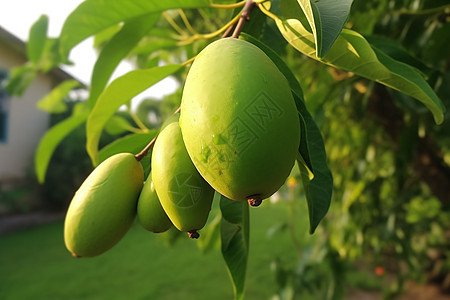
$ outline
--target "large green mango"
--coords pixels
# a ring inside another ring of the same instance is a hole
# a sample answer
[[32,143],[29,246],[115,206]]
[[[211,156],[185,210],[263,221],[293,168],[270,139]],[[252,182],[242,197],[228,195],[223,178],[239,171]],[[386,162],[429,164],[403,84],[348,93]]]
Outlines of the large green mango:
[[189,232],[190,237],[198,238],[197,230],[203,228],[207,220],[211,207],[214,195],[214,191],[206,181],[200,175],[193,164],[188,154],[184,145],[178,121],[179,114],[173,116],[165,122],[161,131],[156,140],[152,154],[152,178],[154,186],[163,208],[175,227],[181,231]]
[[74,257],[90,257],[98,255],[110,249],[121,239],[131,226],[136,215],[137,200],[143,185],[144,175],[142,166],[131,153],[122,153],[111,156],[94,169],[75,194],[71,202],[66,215],[64,227],[64,236],[66,247]]
[[159,233],[164,232],[171,228],[172,223],[165,212],[161,205],[160,201],[158,197],[152,180],[151,179],[151,172],[143,187],[140,195],[138,200],[137,211],[137,217],[141,225],[147,230],[152,232]]
[[180,122],[183,137],[188,153],[199,172],[214,189],[230,199],[241,201],[252,200],[254,205],[276,192],[284,182],[294,165],[300,141],[300,127],[298,114],[288,82],[268,56],[261,50],[249,42],[232,38],[224,38],[210,44],[197,56],[188,74],[183,91]]

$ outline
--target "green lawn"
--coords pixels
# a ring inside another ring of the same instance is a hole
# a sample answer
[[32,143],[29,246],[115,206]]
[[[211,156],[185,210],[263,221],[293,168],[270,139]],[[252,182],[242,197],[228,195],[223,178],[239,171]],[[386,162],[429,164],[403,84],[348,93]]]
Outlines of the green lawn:
[[[197,248],[197,241],[182,237],[172,246],[168,246],[155,234],[145,231],[136,222],[121,242],[106,253],[94,258],[74,259],[65,248],[63,240],[63,222],[52,224],[0,237],[0,300],[50,299],[109,299],[171,299],[233,299],[232,287],[219,249],[203,255]],[[271,237],[267,235],[268,230],[287,217],[285,204],[272,205],[268,201],[259,207],[251,209],[251,233],[249,266],[247,276],[246,299],[270,299],[276,290],[274,275],[270,269],[270,263],[275,256],[280,256],[284,260],[296,259],[296,253],[286,232]],[[308,219],[307,214],[304,210],[299,216]],[[299,232],[306,229],[303,225],[298,228]]]

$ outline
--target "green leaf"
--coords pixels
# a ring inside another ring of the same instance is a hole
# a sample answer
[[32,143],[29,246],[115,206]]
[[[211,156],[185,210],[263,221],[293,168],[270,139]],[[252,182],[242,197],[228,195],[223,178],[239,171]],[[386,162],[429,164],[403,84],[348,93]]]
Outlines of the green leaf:
[[125,118],[119,115],[113,115],[108,121],[105,126],[105,130],[108,134],[113,135],[117,135],[122,134],[128,131],[132,132],[139,129],[137,129]]
[[28,87],[32,82],[36,76],[37,72],[31,64],[28,63],[14,68],[10,72],[10,76],[7,82],[5,87],[9,95],[16,95],[21,96]]
[[136,155],[155,137],[157,130],[152,130],[147,133],[130,134],[123,137],[115,140],[111,143],[104,147],[99,151],[99,162],[101,162],[113,155],[124,152],[132,153]]
[[87,118],[88,114],[82,110],[84,103],[80,103],[75,107],[72,115],[68,118],[55,125],[47,131],[40,141],[40,142],[35,155],[35,171],[39,182],[42,183],[45,181],[45,177],[46,171],[52,155],[59,144],[63,139],[79,126],[84,123]]
[[86,0],[79,5],[67,18],[63,26],[60,37],[61,41],[60,50],[63,57],[67,57],[71,49],[86,38],[120,22],[151,13],[157,12],[161,12],[165,10],[179,8],[185,8],[208,7],[210,2],[209,0],[173,0],[169,1],[151,0],[110,0],[106,1],[98,0]]
[[48,16],[42,14],[39,19],[34,23],[30,29],[29,34],[27,45],[27,53],[29,60],[35,64],[38,64],[43,52],[47,37],[48,23]]
[[372,48],[376,48],[380,50],[390,57],[398,61],[414,67],[424,74],[428,74],[432,72],[432,69],[426,65],[423,61],[415,57],[408,52],[399,42],[392,39],[384,36],[379,36],[374,35],[370,36],[365,36],[366,40],[371,44]]
[[217,249],[220,245],[221,219],[222,221],[221,215],[218,211],[214,214],[212,210],[210,213],[210,218],[213,216],[212,220],[207,223],[201,232],[201,237],[198,241],[198,246],[202,253],[208,253],[213,250]]
[[247,265],[249,249],[249,206],[247,202],[234,201],[222,196],[220,200],[220,206],[222,214],[221,230],[222,254],[226,263],[227,267],[233,286],[235,297],[236,300],[240,300],[244,299],[245,283]]
[[101,133],[109,118],[113,116],[120,106],[129,102],[132,98],[166,77],[178,71],[183,66],[179,65],[169,65],[148,69],[132,71],[114,80],[103,92],[99,97],[87,120],[87,150],[94,165],[98,165],[98,146]]
[[[99,162],[102,162],[111,156],[120,153],[125,153],[123,152],[131,153],[137,155],[156,135],[157,130],[152,130],[147,133],[130,134],[123,137],[115,140],[111,143],[102,148],[99,152]],[[140,161],[143,167],[146,179],[150,171],[150,160],[148,156]]]
[[59,48],[59,39],[51,38],[47,38],[42,56],[39,63],[39,69],[44,72],[44,73],[49,71],[53,68],[58,66],[61,62],[61,57],[58,50]]
[[[313,234],[316,228],[328,211],[330,205],[333,186],[333,179],[332,174],[327,164],[325,148],[320,131],[311,115],[309,113],[304,102],[294,91],[293,94],[298,111],[305,127],[307,131],[301,137],[305,142],[306,149],[300,149],[308,152],[302,154],[298,159],[298,164],[300,168],[304,188],[308,206],[310,221],[310,233]],[[302,159],[309,156],[311,165],[312,176]]]
[[61,113],[67,111],[67,106],[63,101],[71,90],[81,85],[77,80],[66,80],[54,88],[50,93],[45,96],[37,103],[37,107],[42,110],[51,113]]
[[142,40],[140,44],[130,53],[133,54],[150,54],[155,51],[157,50],[171,48],[176,47],[178,43],[178,41],[172,39],[164,38],[157,37],[157,38],[153,37],[151,38],[147,38]]
[[443,123],[445,108],[442,103],[433,90],[421,75],[414,68],[393,59],[379,50],[373,47],[358,33],[345,28],[323,59],[318,59],[315,54],[314,41],[314,37],[302,25],[297,19],[289,19],[287,20],[277,20],[277,26],[287,41],[299,51],[312,58],[320,61],[324,63],[358,75],[380,83],[404,93],[422,102],[433,114],[436,124]]
[[90,107],[94,106],[95,102],[107,84],[112,74],[118,65],[136,45],[142,38],[154,25],[159,18],[159,14],[147,14],[127,21],[120,31],[116,33],[110,41],[103,48],[95,64],[91,78],[91,88],[88,102]]
[[348,18],[353,0],[322,0],[318,1],[314,0],[297,0],[306,16],[313,33],[316,47],[316,52],[318,57],[323,57],[331,47],[334,42],[339,35]]

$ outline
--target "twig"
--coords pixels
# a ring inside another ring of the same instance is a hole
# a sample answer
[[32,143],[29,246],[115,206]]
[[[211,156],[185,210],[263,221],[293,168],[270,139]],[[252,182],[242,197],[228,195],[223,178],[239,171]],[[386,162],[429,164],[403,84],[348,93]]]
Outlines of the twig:
[[224,38],[228,37],[231,33],[233,29],[235,24],[234,23],[230,25],[224,33],[221,38]]
[[250,20],[250,16],[251,12],[256,5],[256,3],[252,0],[246,0],[246,2],[239,16],[239,20],[233,33],[232,38],[238,38],[246,22]]
[[[154,145],[158,136],[158,133],[146,146],[141,152],[135,155],[135,159],[138,161],[139,161],[144,157],[148,155],[148,153],[150,150]],[[177,108],[177,110],[172,114],[176,114],[181,112],[181,106]]]

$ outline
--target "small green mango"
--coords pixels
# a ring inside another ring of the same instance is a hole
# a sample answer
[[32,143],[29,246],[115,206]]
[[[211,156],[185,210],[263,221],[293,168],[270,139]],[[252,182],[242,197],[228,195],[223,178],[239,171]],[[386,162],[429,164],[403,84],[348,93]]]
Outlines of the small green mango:
[[137,213],[137,217],[141,225],[147,230],[155,233],[159,233],[164,232],[171,228],[172,223],[165,212],[161,205],[160,201],[158,197],[152,180],[151,179],[151,172],[145,183],[138,200]]
[[186,148],[195,166],[208,183],[221,194],[233,200],[248,201],[252,205],[259,205],[261,200],[267,198],[277,191],[285,181],[294,165],[300,141],[300,123],[295,103],[287,80],[268,56],[259,48],[248,42],[233,38],[224,38],[211,43],[198,54],[186,78],[182,99],[180,125]]
[[64,238],[67,249],[71,252],[74,257],[92,257],[103,253],[115,245],[125,234],[132,224],[136,215],[137,200],[143,185],[144,175],[142,166],[131,153],[122,153],[111,156],[94,169],[75,194],[69,206],[64,223]]
[[183,142],[181,132],[178,121],[179,115],[178,113],[167,120],[156,140],[152,154],[152,179],[158,196],[164,210],[176,228],[189,233],[190,237],[197,238],[198,236],[197,230],[203,228],[207,220],[211,207],[214,195],[214,191],[198,172],[190,159]]

